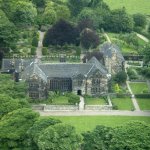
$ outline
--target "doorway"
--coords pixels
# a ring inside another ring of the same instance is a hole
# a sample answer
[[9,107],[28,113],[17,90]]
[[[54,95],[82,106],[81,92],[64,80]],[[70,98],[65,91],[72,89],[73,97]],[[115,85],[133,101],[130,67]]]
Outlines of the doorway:
[[77,95],[82,95],[82,90],[78,90],[77,93]]

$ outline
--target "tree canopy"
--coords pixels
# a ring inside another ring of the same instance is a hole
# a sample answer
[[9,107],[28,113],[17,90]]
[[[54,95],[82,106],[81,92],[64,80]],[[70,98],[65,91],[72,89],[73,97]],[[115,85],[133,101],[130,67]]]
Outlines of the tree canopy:
[[70,23],[66,21],[62,20],[59,20],[53,27],[48,30],[45,36],[43,43],[44,46],[46,47],[50,45],[62,45],[60,46],[67,44],[78,44],[79,33],[76,27]]
[[51,126],[44,130],[42,134],[39,137],[38,143],[39,149],[56,150],[74,150],[79,148],[81,141],[81,137],[75,132],[75,128],[69,125],[63,124],[57,124],[52,127]]
[[129,150],[142,149],[140,150],[150,149],[150,126],[143,122],[136,121],[132,121],[128,123],[127,123],[124,125],[112,128],[103,126],[97,126],[93,131],[84,133],[83,135],[83,139],[82,150],[105,150],[103,149],[112,150],[124,150],[131,149]]
[[34,113],[31,109],[23,108],[22,109],[18,109],[6,115],[1,119],[0,126],[0,149],[12,149],[17,148],[26,147],[26,133],[27,131],[33,124],[37,119],[39,116],[39,114],[35,112]]

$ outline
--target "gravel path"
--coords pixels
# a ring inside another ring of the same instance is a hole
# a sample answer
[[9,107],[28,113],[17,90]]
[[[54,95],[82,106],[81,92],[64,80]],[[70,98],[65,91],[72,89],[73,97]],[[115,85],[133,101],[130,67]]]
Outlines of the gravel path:
[[111,41],[107,33],[104,33],[104,35],[109,43],[111,43]]
[[109,116],[150,116],[150,111],[125,111],[115,110],[99,111],[89,111],[83,110],[85,111],[81,111],[77,110],[79,111],[51,111],[47,112],[41,111],[37,111],[39,112],[41,116],[106,116],[104,115]]
[[38,31],[39,33],[39,39],[38,46],[36,50],[36,59],[37,57],[36,62],[38,62],[42,56],[42,52],[43,44],[42,44],[44,37],[45,32]]
[[79,110],[84,110],[84,106],[85,102],[84,104],[84,99],[81,95],[80,97]]
[[129,91],[132,97],[131,98],[133,104],[136,111],[140,111],[140,109],[136,99],[130,87],[129,82],[128,80],[126,83],[126,84]]
[[136,35],[143,40],[148,43],[149,42],[149,38],[148,40],[145,36],[142,35],[137,33]]

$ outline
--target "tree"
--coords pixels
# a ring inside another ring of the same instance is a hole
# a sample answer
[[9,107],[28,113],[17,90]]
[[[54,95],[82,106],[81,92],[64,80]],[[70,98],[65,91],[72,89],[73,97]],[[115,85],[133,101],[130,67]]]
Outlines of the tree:
[[125,83],[127,79],[127,75],[125,71],[121,71],[119,72],[115,75],[115,79],[114,80],[118,83]]
[[132,121],[122,126],[117,127],[113,130],[112,134],[112,138],[110,142],[110,148],[108,149],[115,150],[126,150],[128,149],[133,150],[137,149],[142,150],[150,149],[150,126],[147,124],[143,122],[137,121]]
[[86,49],[93,48],[95,48],[99,45],[100,41],[99,37],[95,32],[90,29],[87,28],[83,30],[81,34],[81,46]]
[[[1,17],[0,22],[0,47],[2,52],[4,52],[4,53],[9,51],[10,50],[6,48],[10,48],[14,47],[14,45],[16,42],[18,38],[18,37],[17,33],[16,28],[13,23],[11,23],[3,11],[0,10],[0,19]],[[5,51],[6,50],[8,51]]]
[[101,17],[102,16],[97,16],[97,15],[93,9],[89,8],[84,8],[79,14],[78,16],[78,20],[81,21],[87,19],[92,21],[94,29],[98,29],[99,25],[99,21]]
[[105,17],[105,29],[110,31],[117,32],[131,32],[133,29],[134,23],[133,18],[126,13],[125,8],[121,9],[113,10],[109,16],[108,15],[106,19]]
[[59,120],[48,117],[46,118],[39,118],[28,131],[27,133],[29,138],[29,142],[31,147],[34,146],[35,146],[36,150],[38,147],[38,145],[37,145],[39,137],[46,128],[54,126],[56,124],[61,123],[61,121]]
[[27,149],[26,137],[26,133],[27,131],[33,124],[37,119],[39,116],[40,115],[36,112],[34,112],[30,109],[24,108],[16,110],[6,115],[1,119],[0,126],[0,149],[17,149],[22,148]]
[[131,121],[131,122],[124,124],[124,125],[112,128],[103,126],[97,126],[93,131],[89,132],[89,131],[83,134],[83,139],[82,150],[135,150],[135,149],[139,150],[143,150],[150,149],[150,126],[147,124],[143,122],[137,121]]
[[96,126],[96,127],[93,131],[89,132],[89,131],[85,133],[81,134],[83,135],[83,141],[82,148],[80,149],[85,150],[109,150],[109,144],[111,139],[111,135],[108,134],[112,132],[112,128],[103,126],[101,125],[98,126]]
[[29,108],[29,105],[27,101],[23,99],[19,100],[20,99],[14,99],[4,94],[0,94],[0,105],[1,103],[0,108],[0,113],[1,111],[0,116],[1,119],[2,117],[3,116],[10,112],[14,110],[16,110],[20,108]]
[[34,4],[38,7],[45,7],[46,0],[32,0],[33,4]]
[[78,24],[78,27],[77,27],[80,32],[82,32],[82,30],[86,28],[93,29],[94,29],[93,21],[91,19],[87,18],[80,20]]
[[61,19],[67,20],[70,16],[70,12],[69,8],[65,5],[64,4],[51,1],[47,3],[42,19],[44,24],[52,24],[57,23],[55,22]]
[[81,137],[75,132],[75,128],[69,125],[63,124],[57,124],[55,125],[51,127],[51,126],[45,129],[39,137],[38,141],[38,145],[39,149],[56,150],[74,150],[79,148],[81,140]]
[[72,15],[73,16],[77,16],[84,7],[87,7],[90,1],[91,0],[68,0],[68,7],[70,8]]
[[146,24],[146,16],[142,14],[137,13],[139,14],[134,14],[133,17],[135,25],[135,26],[142,27],[144,28]]
[[145,65],[146,63],[148,65],[150,61],[150,44],[147,44],[144,48],[143,52],[144,58]]
[[30,25],[34,23],[35,21],[35,19],[37,15],[37,11],[36,9],[31,2],[18,1],[16,4],[15,12],[13,14],[13,22],[17,25],[23,25],[27,26],[25,25]]
[[54,26],[53,24],[53,27],[48,30],[45,36],[43,41],[43,45],[46,47],[50,45],[62,45],[60,46],[67,44],[65,43],[70,44],[78,44],[79,33],[77,29],[73,25],[66,21],[62,20],[58,21]]

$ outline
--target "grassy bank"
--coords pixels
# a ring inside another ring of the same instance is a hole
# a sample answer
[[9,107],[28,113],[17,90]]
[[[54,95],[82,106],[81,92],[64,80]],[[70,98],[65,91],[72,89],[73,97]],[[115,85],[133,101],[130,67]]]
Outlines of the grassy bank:
[[130,14],[141,13],[146,15],[150,15],[150,8],[149,10],[150,6],[150,0],[104,0],[110,7],[112,9],[116,9],[120,8],[125,7],[128,13]]
[[93,130],[96,126],[97,125],[104,125],[112,127],[116,126],[121,125],[130,121],[135,120],[143,121],[150,124],[150,117],[141,117],[133,116],[135,117],[127,116],[71,116],[67,117],[69,116],[62,117],[64,116],[60,116],[56,117],[51,117],[54,118],[61,120],[64,123],[69,124],[75,127],[78,133],[83,133],[81,132]]

